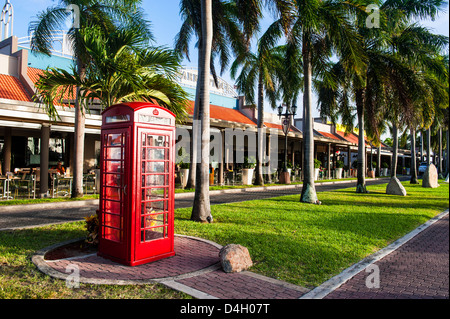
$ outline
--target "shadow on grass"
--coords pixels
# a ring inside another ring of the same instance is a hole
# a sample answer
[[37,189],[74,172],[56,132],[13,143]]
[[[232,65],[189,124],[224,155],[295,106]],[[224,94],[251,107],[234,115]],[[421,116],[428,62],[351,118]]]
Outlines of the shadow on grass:
[[4,256],[8,254],[17,254],[24,253],[30,255],[36,251],[51,245],[69,240],[86,236],[86,231],[84,227],[84,222],[73,222],[64,224],[40,227],[28,229],[5,231],[0,231],[0,255]]

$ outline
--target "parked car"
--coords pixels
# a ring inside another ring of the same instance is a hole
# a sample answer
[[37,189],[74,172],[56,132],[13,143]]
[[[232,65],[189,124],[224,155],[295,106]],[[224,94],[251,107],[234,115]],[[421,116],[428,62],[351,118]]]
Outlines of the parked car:
[[427,163],[425,162],[423,162],[419,165],[418,169],[418,173],[419,177],[421,175],[423,175],[427,168]]

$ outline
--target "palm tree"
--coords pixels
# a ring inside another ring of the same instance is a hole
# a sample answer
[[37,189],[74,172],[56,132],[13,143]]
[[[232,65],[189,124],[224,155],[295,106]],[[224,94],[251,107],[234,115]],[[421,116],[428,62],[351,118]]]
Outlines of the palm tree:
[[[410,127],[412,159],[411,166],[411,183],[417,183],[417,178],[415,152],[415,129],[417,125],[417,114],[422,113],[416,110],[417,106],[430,109],[428,103],[420,105],[419,100],[430,96],[425,92],[427,83],[423,81],[417,69],[430,68],[442,74],[442,68],[437,65],[433,57],[438,52],[449,42],[445,37],[434,35],[424,28],[417,24],[409,24],[410,19],[434,18],[440,11],[445,1],[387,1],[383,2],[381,10],[387,16],[387,22],[385,26],[386,34],[390,36],[386,39],[386,55],[390,55],[399,61],[388,66],[392,69],[386,78],[387,88],[391,103],[388,108],[393,125],[394,141],[398,141],[398,133],[397,126],[404,123]],[[395,176],[397,164],[397,143],[394,143],[394,153],[391,169],[391,176]],[[395,70],[392,65],[401,66]]]
[[364,8],[345,1],[298,1],[293,1],[294,7],[290,26],[290,32],[287,38],[287,45],[294,49],[288,50],[292,54],[300,54],[302,58],[303,90],[303,142],[304,161],[303,165],[304,175],[303,187],[300,202],[313,203],[318,202],[314,181],[314,150],[312,108],[312,87],[313,75],[319,77],[322,72],[323,66],[328,65],[328,60],[333,52],[344,61],[342,65],[346,68],[351,65],[356,66],[352,68],[357,75],[364,62],[364,56],[361,50],[360,36],[355,32],[355,28],[351,21],[351,17]]
[[[193,141],[201,140],[201,163],[196,173],[196,182],[195,195],[193,209],[191,216],[192,220],[204,222],[213,220],[210,213],[209,190],[209,123],[209,77],[214,49],[214,22],[217,18],[214,12],[214,4],[216,0],[201,0],[200,14],[195,10],[189,11],[195,13],[190,20],[191,25],[187,25],[184,34],[188,36],[193,25],[195,25],[194,31],[198,37],[199,59],[198,68],[199,76],[197,84],[196,99],[196,106],[194,109],[194,121],[197,117],[201,122],[201,130],[199,139],[194,136]],[[258,29],[257,23],[260,17],[261,1],[235,0],[237,1],[227,1],[231,6],[235,5],[238,15],[246,33],[246,38],[244,38],[248,44],[254,31]],[[275,5],[285,6],[285,0],[270,0],[269,3],[275,3]],[[190,8],[199,8],[195,6],[199,0],[190,0]],[[200,24],[193,24],[191,23],[201,17]],[[234,46],[239,42],[230,41]],[[193,132],[198,131],[193,128]],[[229,37],[232,39],[237,40],[233,37]]]
[[[226,69],[230,62],[230,58],[231,54],[238,54],[243,52],[245,47],[244,38],[241,28],[237,8],[235,2],[228,2],[221,0],[212,0],[213,30],[213,34],[211,58],[209,67],[216,85],[217,85],[217,74],[214,62],[217,56],[220,66],[220,74]],[[202,72],[200,68],[200,53],[203,48],[201,14],[202,9],[200,0],[180,0],[180,11],[183,21],[181,28],[175,39],[175,51],[184,56],[189,60],[191,55],[189,47],[190,41],[193,35],[197,37],[197,41],[199,74]],[[194,188],[196,184],[196,176],[197,166],[201,166],[197,161],[197,154],[199,138],[198,134],[199,118],[199,105],[200,101],[199,86],[197,85],[194,107],[190,156],[190,167],[187,188]]]
[[[91,26],[99,26],[104,30],[112,30],[118,25],[145,26],[140,30],[145,30],[146,35],[150,40],[151,36],[147,22],[144,20],[141,12],[138,8],[142,0],[120,0],[116,1],[110,0],[59,0],[59,4],[48,8],[37,15],[37,20],[30,23],[29,30],[32,35],[31,44],[31,49],[36,52],[40,52],[47,55],[51,55],[51,49],[53,38],[52,31],[64,29],[64,25],[69,15],[66,8],[70,5],[78,7],[79,11],[79,23],[74,24],[68,31],[68,35],[72,45],[77,72],[82,79],[86,71],[86,66],[89,62],[90,58],[84,48],[84,44],[80,36],[78,27],[82,29]],[[83,192],[82,182],[83,178],[84,146],[84,133],[85,111],[78,101],[75,102],[75,123],[73,181],[72,197],[83,197]],[[49,114],[52,117],[57,114]]]
[[[400,37],[394,35],[399,30],[405,30],[406,22],[411,18],[434,17],[442,4],[442,1],[380,1],[381,28],[375,29],[367,29],[365,23],[358,23],[358,33],[362,36],[364,52],[368,60],[361,73],[363,77],[355,76],[353,71],[348,74],[342,74],[343,66],[338,67],[332,72],[334,76],[338,75],[337,83],[331,83],[322,88],[322,100],[329,105],[325,107],[326,112],[332,116],[341,115],[345,123],[351,127],[351,115],[352,109],[349,98],[348,90],[345,86],[351,83],[358,119],[359,136],[358,151],[358,171],[357,192],[367,192],[365,182],[365,140],[364,131],[367,125],[371,131],[380,136],[379,129],[386,113],[391,116],[391,121],[394,125],[394,133],[399,123],[399,116],[402,115],[404,121],[408,120],[413,112],[411,108],[411,98],[406,92],[411,94],[423,92],[423,90],[414,91],[413,87],[421,89],[418,83],[414,83],[415,73],[405,61],[405,56],[410,54],[413,50],[406,50],[413,41],[407,41],[406,33],[399,32]],[[396,154],[394,154],[392,172],[395,175]],[[416,43],[427,43],[424,38],[416,38]],[[442,41],[442,38],[434,38],[431,43],[436,44]],[[420,50],[415,52],[418,57],[423,50]],[[390,111],[386,111],[389,100]],[[357,21],[365,21],[362,16]],[[396,135],[393,140],[397,140]]]
[[[80,34],[85,44],[85,48],[91,58],[83,77],[74,70],[69,71],[57,68],[51,68],[45,71],[36,84],[38,92],[45,104],[48,113],[55,113],[55,102],[62,105],[66,96],[75,96],[84,109],[88,110],[90,103],[99,102],[104,109],[118,103],[142,100],[154,103],[167,108],[176,114],[178,122],[182,122],[186,117],[186,107],[187,95],[181,87],[173,81],[180,69],[179,57],[171,51],[163,48],[148,48],[147,43],[136,30],[129,28],[121,28],[111,33],[106,34],[98,27],[94,27],[80,30]],[[75,94],[74,88],[78,88]]]
[[209,156],[210,134],[210,128],[209,123],[210,119],[209,96],[209,79],[213,37],[212,0],[201,0],[201,26],[202,34],[201,38],[202,44],[199,54],[199,66],[198,91],[199,95],[198,114],[201,126],[200,134],[201,142],[201,162],[199,169],[196,173],[196,184],[194,202],[191,217],[192,220],[202,222],[211,222],[212,218],[210,206],[209,187]]
[[[255,90],[257,95],[257,112],[258,110],[257,123],[258,133],[256,165],[256,176],[255,185],[264,185],[262,168],[264,137],[262,130],[264,126],[264,104],[265,92],[269,100],[272,108],[275,109],[277,100],[277,83],[282,73],[283,60],[285,55],[284,47],[274,47],[275,39],[271,32],[267,32],[258,40],[257,53],[253,53],[248,51],[238,57],[231,67],[231,74],[232,78],[236,79],[236,85],[239,91],[243,93],[248,103],[255,105]],[[241,67],[239,75],[237,77],[237,70]]]
[[[442,84],[448,81],[448,72],[446,72],[442,59],[438,55],[443,48],[448,45],[448,40],[444,37],[432,34],[426,29],[421,27],[416,24],[404,26],[400,24],[397,29],[398,33],[391,37],[394,49],[392,53],[402,61],[407,63],[406,68],[411,68],[414,73],[412,77],[401,75],[400,81],[410,81],[404,85],[398,86],[389,80],[386,82],[393,84],[391,88],[398,92],[395,99],[401,103],[398,108],[401,112],[401,116],[391,109],[390,114],[394,114],[399,121],[413,128],[416,124],[418,115],[423,115],[423,120],[427,120],[430,124],[426,124],[428,142],[427,145],[427,159],[429,164],[431,157],[428,155],[431,153],[430,142],[430,126],[440,105],[448,101],[448,94]],[[396,168],[396,160],[393,164],[393,172]],[[409,90],[403,88],[408,86]],[[413,178],[411,182],[415,182]]]

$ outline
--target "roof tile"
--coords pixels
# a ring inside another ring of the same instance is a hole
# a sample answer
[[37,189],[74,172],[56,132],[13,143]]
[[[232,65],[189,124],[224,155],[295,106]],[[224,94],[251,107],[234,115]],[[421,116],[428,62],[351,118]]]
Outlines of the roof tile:
[[[222,120],[226,121],[233,122],[255,126],[255,123],[240,112],[238,110],[224,107],[210,104],[210,119]],[[194,101],[189,101],[188,113],[193,116],[194,105]]]
[[20,101],[31,102],[32,100],[31,95],[25,88],[18,78],[8,75],[0,74],[0,98],[15,100]]

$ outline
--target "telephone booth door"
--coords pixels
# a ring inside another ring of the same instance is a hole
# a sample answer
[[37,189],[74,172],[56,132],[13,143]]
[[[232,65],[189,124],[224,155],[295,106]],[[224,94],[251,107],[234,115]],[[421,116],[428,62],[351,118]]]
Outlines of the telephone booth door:
[[136,181],[141,191],[137,194],[136,217],[135,260],[148,259],[149,255],[160,258],[174,255],[173,244],[173,213],[174,209],[173,204],[174,200],[168,200],[174,196],[173,192],[174,160],[174,130],[155,130],[142,127],[138,127],[137,136],[138,138],[137,145],[140,145],[140,152],[137,154],[140,161]]
[[128,202],[127,193],[129,174],[126,168],[129,167],[129,156],[127,156],[130,143],[130,131],[127,127],[120,129],[113,129],[102,132],[102,139],[101,174],[102,193],[101,210],[101,230],[100,239],[103,253],[122,259],[127,259],[127,240],[125,231],[128,227],[125,216],[128,213],[126,207]]

